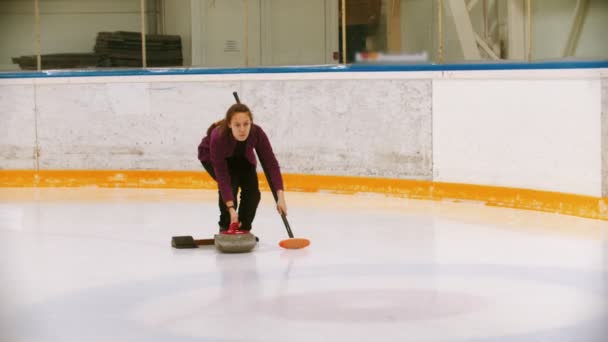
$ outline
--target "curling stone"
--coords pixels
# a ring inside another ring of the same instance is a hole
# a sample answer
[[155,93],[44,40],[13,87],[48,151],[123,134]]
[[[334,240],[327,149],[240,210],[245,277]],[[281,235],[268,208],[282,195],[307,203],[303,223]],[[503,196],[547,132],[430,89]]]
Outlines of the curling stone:
[[233,223],[229,228],[229,229],[214,236],[214,243],[217,250],[223,253],[244,253],[249,252],[257,245],[257,238],[252,234],[247,231],[241,230],[238,229],[238,223]]

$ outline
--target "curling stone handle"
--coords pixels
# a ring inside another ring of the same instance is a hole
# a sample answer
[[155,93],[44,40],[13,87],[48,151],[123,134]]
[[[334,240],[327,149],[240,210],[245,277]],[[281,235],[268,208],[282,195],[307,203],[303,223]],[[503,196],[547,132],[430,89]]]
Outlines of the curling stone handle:
[[197,246],[214,245],[214,239],[198,239],[194,240],[194,242]]
[[240,226],[240,222],[236,221],[238,222],[234,222],[229,225],[228,232],[230,232],[232,233],[238,230],[239,230]]

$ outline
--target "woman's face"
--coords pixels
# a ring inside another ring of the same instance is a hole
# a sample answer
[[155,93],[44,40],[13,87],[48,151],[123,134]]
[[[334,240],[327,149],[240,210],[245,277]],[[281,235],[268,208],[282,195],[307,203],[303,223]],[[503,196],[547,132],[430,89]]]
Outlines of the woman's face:
[[247,112],[238,112],[233,115],[231,119],[230,123],[228,127],[231,128],[234,138],[238,141],[244,141],[247,139],[251,129],[251,120]]

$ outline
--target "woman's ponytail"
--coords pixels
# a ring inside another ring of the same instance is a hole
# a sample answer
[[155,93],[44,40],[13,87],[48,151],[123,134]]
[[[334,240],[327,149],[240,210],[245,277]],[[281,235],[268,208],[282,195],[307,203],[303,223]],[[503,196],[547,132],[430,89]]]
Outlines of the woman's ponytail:
[[209,136],[210,136],[212,131],[217,127],[222,125],[225,121],[225,119],[222,119],[222,120],[212,123],[207,130],[206,135]]

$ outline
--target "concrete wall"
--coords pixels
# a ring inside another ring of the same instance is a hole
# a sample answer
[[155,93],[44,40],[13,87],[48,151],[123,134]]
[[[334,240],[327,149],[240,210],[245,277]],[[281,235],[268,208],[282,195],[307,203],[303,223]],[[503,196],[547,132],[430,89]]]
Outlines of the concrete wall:
[[197,169],[196,148],[202,133],[213,120],[217,119],[227,106],[232,89],[236,87],[237,83],[201,82],[149,82],[139,79],[118,83],[111,82],[66,84],[44,84],[38,86],[38,110],[40,157],[40,169],[152,169],[185,170]]
[[252,106],[255,121],[266,129],[285,173],[342,175],[425,180],[534,189],[597,196],[606,195],[607,175],[607,81],[599,76],[607,71],[594,69],[568,70],[479,71],[473,72],[413,72],[192,75],[18,79],[0,79],[0,169],[89,169],[200,170],[196,148],[209,124],[223,116],[227,107],[233,103],[232,91],[237,90],[243,102]]
[[293,173],[369,176],[416,179],[431,179],[432,156],[431,135],[431,80],[420,80],[379,79],[362,81],[356,80],[275,81],[242,82],[242,101],[251,105],[258,121],[262,122],[276,142],[275,149],[285,171]]
[[0,168],[5,169],[35,169],[36,134],[35,93],[35,87],[31,84],[15,84],[13,85],[0,85]]
[[[243,102],[252,106],[256,121],[263,126],[271,138],[276,152],[285,172],[294,173],[372,176],[421,179],[431,179],[431,80],[313,80],[191,81],[186,82],[161,80],[153,82],[136,77],[123,79],[118,82],[80,79],[42,81],[36,86],[37,140],[40,151],[38,164],[41,169],[134,169],[197,170],[201,168],[196,158],[196,147],[210,123],[222,118],[228,106],[233,103],[232,90],[239,90]],[[32,120],[32,85],[5,85],[2,98],[2,116],[12,125],[3,127],[7,132],[0,141],[4,149],[17,145],[21,152],[17,161],[8,153],[1,153],[1,168],[32,168],[36,161],[31,151],[35,142],[33,134],[23,135],[24,130],[31,130],[36,126]],[[27,107],[16,101],[30,101]]]

